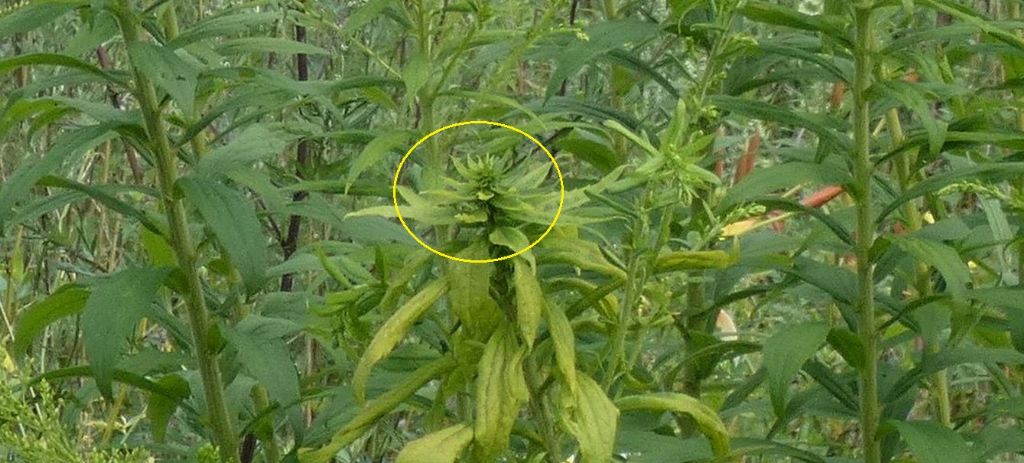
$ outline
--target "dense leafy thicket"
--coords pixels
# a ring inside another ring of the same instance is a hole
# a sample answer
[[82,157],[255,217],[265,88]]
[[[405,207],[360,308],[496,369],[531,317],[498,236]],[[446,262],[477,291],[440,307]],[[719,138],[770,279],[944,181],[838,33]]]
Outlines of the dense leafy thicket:
[[[963,463],[1024,460],[1024,91],[1024,3],[1020,0],[344,0],[10,0],[0,3],[0,454],[5,461],[398,462],[660,463],[750,461]],[[485,121],[449,128],[414,146],[421,137],[459,121]]]

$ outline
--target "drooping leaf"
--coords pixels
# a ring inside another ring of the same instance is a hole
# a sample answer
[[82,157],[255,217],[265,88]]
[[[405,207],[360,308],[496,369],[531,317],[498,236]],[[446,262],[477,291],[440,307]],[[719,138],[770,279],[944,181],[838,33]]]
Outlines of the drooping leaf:
[[327,50],[311,44],[277,37],[244,37],[246,38],[230,39],[221,43],[215,48],[216,52],[222,55],[232,55],[248,53],[310,54],[312,55],[329,54]]
[[361,436],[377,422],[380,418],[388,413],[417,391],[425,384],[438,376],[453,370],[458,364],[452,356],[446,356],[430,362],[406,377],[404,382],[387,392],[366,403],[359,413],[346,424],[335,434],[327,445],[317,450],[302,449],[299,454],[299,461],[303,463],[326,463],[332,460],[340,450]]
[[15,328],[15,334],[11,349],[11,353],[16,357],[24,356],[33,341],[47,326],[59,319],[79,313],[83,309],[90,293],[87,288],[79,285],[67,285],[58,289],[44,299],[31,305],[19,314]]
[[[505,318],[490,294],[490,284],[494,269],[494,263],[474,264],[452,261],[447,262],[450,287],[447,295],[451,309],[467,329],[471,337],[482,340],[489,336],[497,326],[499,322]],[[480,242],[459,253],[457,257],[480,258],[478,252],[486,251],[486,243]]]
[[692,418],[700,431],[707,437],[716,456],[728,455],[730,451],[730,441],[728,431],[716,412],[696,399],[688,395],[679,393],[650,393],[641,395],[628,396],[616,400],[615,404],[620,411],[641,410],[661,410],[676,413],[686,414]]
[[966,463],[978,462],[979,460],[973,453],[968,445],[960,435],[936,422],[924,421],[889,421],[898,430],[910,449],[921,463],[949,463],[953,462]]
[[435,432],[422,437],[407,444],[396,457],[395,463],[455,463],[462,452],[473,440],[473,428],[464,424],[459,424]]
[[441,278],[433,281],[421,289],[419,293],[412,297],[389,318],[378,330],[360,360],[353,374],[352,382],[356,399],[361,403],[366,401],[366,384],[373,366],[391,352],[402,340],[415,323],[445,292],[448,288],[447,279]]
[[566,426],[578,442],[582,456],[581,463],[610,463],[612,460],[618,424],[619,410],[598,383],[587,374],[577,374],[579,388],[575,397],[572,417],[565,421]]
[[912,236],[894,236],[890,238],[892,242],[912,257],[915,261],[928,263],[939,271],[946,283],[947,290],[955,297],[961,296],[966,290],[971,278],[970,271],[955,249],[938,241]]
[[135,67],[153,81],[155,85],[167,93],[178,105],[185,115],[191,115],[193,111],[196,87],[198,83],[198,71],[195,66],[176,55],[172,49],[145,42],[133,42],[128,45],[128,52]]
[[247,290],[251,294],[262,289],[266,265],[266,251],[261,225],[252,206],[239,192],[211,179],[200,177],[183,177],[177,182],[177,186],[184,194],[188,201],[194,205],[237,269]]
[[82,325],[85,351],[99,389],[107,397],[111,397],[114,368],[127,348],[129,338],[133,336],[137,323],[152,310],[150,306],[164,280],[170,272],[169,268],[142,267],[126,269],[100,280],[95,283],[82,311]]
[[283,406],[299,399],[299,381],[296,368],[283,337],[291,335],[300,330],[301,326],[287,320],[254,315],[250,315],[232,327],[225,327],[222,332],[227,341],[233,345],[244,368],[265,388],[271,400]]
[[554,348],[556,363],[563,380],[574,397],[578,392],[577,371],[576,367],[575,336],[570,322],[561,308],[556,304],[545,304],[548,328]]
[[537,335],[545,304],[543,292],[536,277],[528,263],[524,259],[513,258],[514,272],[513,279],[516,292],[516,309],[517,323],[520,333],[528,348],[532,348]]
[[62,16],[71,10],[88,2],[81,0],[66,0],[54,1],[46,1],[26,2],[27,4],[20,6],[13,6],[14,11],[9,13],[0,15],[0,40],[15,34],[29,32],[50,22]]
[[367,144],[361,152],[353,161],[349,173],[347,186],[351,186],[354,181],[364,172],[368,169],[373,166],[379,165],[386,155],[398,148],[402,148],[409,138],[409,133],[398,131],[399,132],[392,131],[380,135]]
[[113,131],[114,126],[110,124],[102,124],[93,126],[89,126],[63,134],[55,140],[51,148],[41,159],[31,161],[27,160],[12,173],[0,187],[0,231],[4,228],[7,220],[11,215],[16,204],[25,198],[34,184],[41,178],[58,171],[65,161],[74,156],[82,154],[116,135]]
[[[166,440],[167,427],[170,419],[179,406],[180,401],[163,394],[149,393],[146,409],[146,417],[151,422],[154,441],[162,443]],[[189,384],[179,376],[171,374],[160,378],[154,381],[165,389],[174,391],[182,397],[187,397],[190,392]]]
[[228,143],[212,150],[201,158],[195,169],[197,173],[210,176],[221,175],[245,165],[282,153],[285,147],[298,136],[277,126],[260,124],[251,126],[238,135]]
[[515,334],[509,325],[505,325],[493,334],[485,347],[479,362],[475,391],[474,454],[477,461],[495,461],[507,449],[511,432],[521,404],[529,398],[523,371],[523,359],[526,351],[518,342]]
[[807,360],[811,358],[824,343],[829,332],[828,326],[821,323],[802,323],[784,327],[778,332],[764,342],[763,349],[764,361],[768,376],[769,391],[776,416],[783,417],[790,383]]
[[406,87],[406,98],[411,101],[418,93],[429,81],[431,73],[431,64],[430,56],[424,53],[416,52],[405,65],[402,71],[402,77]]

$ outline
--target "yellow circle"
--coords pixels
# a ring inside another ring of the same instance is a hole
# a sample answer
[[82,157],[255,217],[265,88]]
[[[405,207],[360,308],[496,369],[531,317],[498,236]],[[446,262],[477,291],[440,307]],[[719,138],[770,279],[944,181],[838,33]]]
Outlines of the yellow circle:
[[[524,253],[535,246],[548,235],[555,225],[562,211],[565,197],[565,188],[562,173],[558,164],[551,152],[538,140],[524,131],[513,126],[497,122],[485,120],[472,120],[450,124],[435,130],[418,140],[406,153],[401,160],[396,170],[392,186],[392,194],[396,215],[406,232],[420,245],[437,255],[457,262],[477,264],[496,262],[512,258]],[[402,168],[415,149],[432,137],[446,130],[469,125],[488,125],[503,128],[517,133],[525,137],[542,149],[551,161],[557,173],[560,189],[560,195],[559,204],[553,220],[544,232],[534,241],[524,248],[506,256],[489,259],[468,259],[446,254],[428,245],[417,236],[406,223],[400,212],[397,196],[397,185]]]

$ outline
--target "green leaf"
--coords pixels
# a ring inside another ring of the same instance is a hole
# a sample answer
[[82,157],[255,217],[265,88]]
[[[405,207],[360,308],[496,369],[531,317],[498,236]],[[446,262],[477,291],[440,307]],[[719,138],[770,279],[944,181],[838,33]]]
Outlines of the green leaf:
[[569,40],[536,49],[531,57],[535,59],[553,59],[557,65],[550,78],[545,97],[549,98],[554,95],[564,80],[573,76],[585,66],[590,64],[599,56],[630,43],[636,44],[656,35],[659,29],[657,24],[636,19],[623,19],[600,22],[586,28],[583,32],[585,39],[575,36],[568,36]]
[[0,60],[0,73],[5,73],[10,70],[23,66],[32,65],[47,65],[63,67],[80,70],[99,77],[107,81],[114,83],[121,83],[113,75],[91,64],[73,57],[61,54],[47,53],[27,53]]
[[167,47],[172,49],[181,48],[185,46],[209,38],[230,35],[245,32],[254,26],[272,23],[281,19],[280,12],[262,12],[247,11],[239,13],[234,12],[207,17],[193,24],[172,40],[167,43]]
[[406,90],[406,99],[411,101],[428,82],[430,78],[432,64],[429,55],[421,52],[416,52],[409,60],[402,69],[402,78],[405,84]]
[[95,283],[83,309],[81,322],[86,356],[89,360],[99,390],[107,397],[112,397],[112,384],[114,369],[128,345],[129,338],[134,337],[136,325],[146,315],[152,311],[151,306],[158,290],[171,269],[144,267],[126,269],[100,280]]
[[296,368],[283,337],[292,335],[302,327],[288,320],[250,315],[234,326],[222,328],[222,333],[229,343],[235,347],[239,360],[247,372],[255,378],[266,389],[270,399],[283,406],[295,402],[299,397],[299,380]]
[[83,308],[90,294],[87,288],[77,285],[65,285],[55,291],[44,299],[32,304],[19,314],[15,328],[15,337],[12,343],[11,352],[16,358],[25,355],[34,339],[50,324],[62,318],[79,313]]
[[1024,365],[1024,354],[1010,349],[996,349],[973,346],[963,346],[955,348],[944,350],[934,354],[925,354],[918,365],[912,370],[897,380],[883,401],[889,403],[895,402],[921,380],[932,374],[957,365],[974,363],[981,364],[989,364],[1000,363],[1012,365]]
[[953,248],[938,241],[918,237],[906,236],[893,236],[889,239],[901,249],[908,254],[916,261],[927,263],[939,271],[946,283],[947,290],[955,297],[963,295],[971,281],[970,270],[960,257],[959,253]]
[[1024,174],[1024,162],[993,162],[974,166],[958,168],[950,172],[931,176],[917,183],[880,211],[877,221],[881,221],[903,204],[916,198],[930,193],[934,193],[954,183],[962,181],[999,181],[1008,179],[1017,178]]
[[[171,417],[179,406],[181,401],[163,394],[149,393],[146,409],[146,416],[152,425],[152,434],[155,442],[160,443],[165,442],[168,423]],[[177,375],[169,375],[161,377],[154,382],[167,390],[174,391],[181,397],[188,397],[190,390],[188,382]]]
[[267,264],[266,257],[265,240],[261,225],[251,204],[238,192],[216,181],[200,177],[184,177],[178,180],[177,185],[189,202],[195,206],[205,222],[238,271],[249,294],[254,294],[262,288]]
[[897,429],[909,447],[920,463],[967,463],[979,461],[962,437],[956,432],[945,427],[938,423],[929,421],[899,421],[894,420],[887,422]]
[[[122,185],[87,185],[65,178],[53,176],[45,176],[38,181],[36,185],[70,189],[84,193],[89,197],[126,217],[134,218],[147,229],[154,233],[163,234],[162,230],[145,211],[135,207],[117,197],[112,193],[125,190]],[[140,191],[137,187],[134,191]],[[150,191],[142,190],[151,193]]]
[[834,146],[848,149],[851,145],[849,138],[844,135],[847,131],[844,122],[833,117],[820,114],[813,114],[786,109],[769,103],[731,96],[720,95],[709,98],[710,102],[720,109],[757,119],[777,122],[781,124],[807,128],[820,137],[822,141],[828,141]]
[[360,404],[366,401],[366,383],[374,365],[389,354],[402,340],[415,323],[448,289],[447,279],[441,278],[433,281],[421,289],[419,293],[412,297],[401,307],[379,328],[363,354],[353,374],[352,383],[356,399]]
[[195,168],[196,172],[211,176],[224,174],[265,158],[281,154],[291,141],[298,137],[278,126],[261,124],[248,127],[227,144],[217,147],[200,159]]
[[330,53],[326,50],[314,45],[289,39],[273,37],[246,37],[235,39],[228,39],[216,46],[215,51],[219,54],[228,56],[233,55],[250,53],[308,54],[315,55],[325,55]]
[[458,424],[427,435],[408,443],[401,451],[396,458],[395,463],[455,463],[464,449],[473,439],[473,428],[464,424]]
[[395,150],[403,147],[410,137],[407,132],[397,131],[390,131],[380,135],[367,144],[357,157],[353,161],[349,172],[348,181],[346,185],[348,187],[365,171],[371,167],[381,164],[385,156]]
[[813,32],[820,32],[844,44],[850,44],[847,35],[847,28],[834,17],[819,15],[811,15],[800,12],[792,7],[777,5],[763,1],[750,1],[745,3],[742,12],[743,16],[758,22],[788,27]]
[[789,162],[756,169],[727,191],[719,206],[724,208],[743,203],[773,192],[791,188],[795,185],[806,184],[813,186],[820,185],[832,185],[849,183],[851,179],[848,169],[834,163]]
[[599,384],[586,374],[578,374],[577,379],[580,386],[573,402],[572,417],[564,423],[572,435],[577,439],[582,456],[581,463],[611,463],[614,451],[615,437],[617,433],[619,410],[606,394]]
[[[521,231],[515,228],[505,226],[501,226],[495,228],[488,236],[491,243],[496,245],[503,246],[512,252],[517,252],[524,249],[530,245],[530,241],[526,235]],[[525,256],[523,258],[529,258]]]
[[39,1],[29,2],[22,6],[12,6],[15,11],[5,14],[0,14],[0,39],[4,39],[15,34],[28,32],[53,21],[75,8],[86,4],[85,0],[68,0],[52,1]]
[[800,370],[805,362],[810,359],[825,341],[829,332],[828,326],[822,323],[802,323],[784,327],[778,332],[764,342],[763,348],[764,364],[768,374],[769,391],[776,416],[781,417],[785,416],[785,409],[790,382]]
[[383,12],[390,6],[395,3],[395,0],[370,0],[357,10],[348,18],[343,27],[347,33],[352,34],[360,29],[376,18],[382,16]]
[[177,56],[172,49],[144,42],[133,42],[128,45],[128,52],[134,66],[157,86],[168,94],[176,102],[183,113],[187,116],[192,115],[198,78],[198,71],[196,67]]
[[516,311],[517,323],[521,336],[528,348],[532,348],[537,335],[545,303],[543,292],[538,281],[531,268],[524,259],[513,258],[514,272],[513,278],[516,295]]
[[47,153],[40,159],[26,159],[0,186],[0,230],[5,228],[7,220],[11,215],[16,204],[25,198],[38,180],[59,170],[65,162],[71,157],[83,154],[116,135],[113,124],[101,124],[86,127],[73,131],[64,133],[56,139]]
[[510,435],[521,405],[529,398],[522,366],[525,350],[517,341],[514,333],[509,326],[505,325],[492,335],[485,347],[479,362],[476,390],[474,433],[474,454],[477,461],[495,461],[508,448]]
[[660,410],[689,415],[703,434],[707,437],[716,456],[723,456],[730,453],[730,439],[725,425],[716,412],[696,399],[688,395],[679,393],[650,393],[648,394],[630,396],[617,399],[615,403],[620,411],[641,410]]
[[594,166],[606,174],[622,164],[622,160],[610,144],[610,141],[605,138],[586,130],[576,129],[568,136],[558,139],[555,144],[558,149],[571,153],[576,157]]
[[881,95],[892,98],[904,105],[918,116],[927,134],[929,143],[929,151],[932,156],[938,156],[945,142],[946,125],[934,117],[929,100],[919,85],[898,81],[883,81],[874,83],[871,87],[872,91],[877,92]]

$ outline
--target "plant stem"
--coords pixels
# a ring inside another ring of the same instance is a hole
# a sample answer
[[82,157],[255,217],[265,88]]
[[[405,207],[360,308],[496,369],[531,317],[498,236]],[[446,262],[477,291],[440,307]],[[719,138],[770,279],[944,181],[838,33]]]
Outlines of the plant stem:
[[855,67],[855,79],[853,91],[854,145],[854,179],[857,196],[856,261],[858,284],[859,337],[864,346],[865,358],[864,366],[859,372],[862,450],[865,463],[877,463],[881,462],[880,447],[877,437],[880,414],[878,391],[878,352],[874,300],[873,267],[871,260],[871,249],[874,243],[875,224],[872,203],[872,163],[870,157],[870,100],[867,92],[872,80],[873,64],[871,55],[873,44],[872,9],[871,2],[861,2],[853,8],[856,22]]
[[[175,184],[179,176],[174,151],[171,146],[154,85],[136,65],[132,63],[136,86],[135,91],[145,122],[146,130],[156,159],[159,189],[170,229],[170,239],[185,286],[185,300],[195,352],[204,389],[211,425],[222,461],[237,461],[237,445],[225,400],[221,373],[216,353],[210,344],[210,320],[203,293],[202,284],[197,271],[195,250],[189,230],[185,206],[174,194]],[[117,4],[118,18],[126,44],[140,42],[140,34],[136,18],[130,10],[126,1],[122,0]]]

